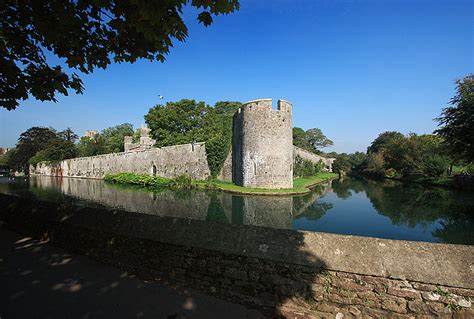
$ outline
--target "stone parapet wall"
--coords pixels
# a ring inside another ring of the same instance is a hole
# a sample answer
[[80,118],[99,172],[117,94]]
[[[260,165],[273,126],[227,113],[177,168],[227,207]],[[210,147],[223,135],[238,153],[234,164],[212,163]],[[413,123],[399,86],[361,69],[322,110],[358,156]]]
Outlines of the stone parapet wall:
[[296,146],[294,146],[294,159],[298,156],[305,160],[309,160],[315,164],[319,163],[320,161],[324,163],[326,172],[327,171],[332,172],[332,164],[335,160],[335,158],[327,158],[313,153],[305,150]]
[[196,143],[195,145],[187,144],[137,151],[105,154],[96,156],[75,158],[66,160],[53,164],[39,163],[36,167],[30,166],[30,173],[38,175],[91,178],[96,178],[101,179],[107,174],[126,172],[141,174],[155,175],[170,178],[174,178],[181,175],[187,175],[195,179],[201,180],[205,179],[210,175],[204,143]]
[[214,223],[91,208],[59,206],[53,203],[22,199],[0,194],[0,219],[9,227],[37,237],[48,237],[53,243],[136,272],[150,279],[162,278],[174,283],[190,286],[205,292],[260,308],[271,316],[282,314],[292,318],[324,317],[365,318],[412,318],[416,317],[469,318],[474,316],[472,301],[474,297],[474,246],[434,244],[420,242],[400,241],[235,225],[219,225]]

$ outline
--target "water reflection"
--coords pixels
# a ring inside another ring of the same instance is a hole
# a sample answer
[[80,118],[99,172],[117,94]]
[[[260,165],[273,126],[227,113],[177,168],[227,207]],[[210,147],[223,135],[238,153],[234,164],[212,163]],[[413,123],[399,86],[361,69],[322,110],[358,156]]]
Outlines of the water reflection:
[[[429,188],[416,184],[406,184],[395,181],[373,181],[358,179],[346,179],[332,181],[332,194],[328,193],[321,198],[322,204],[325,200],[334,207],[328,216],[323,217],[315,223],[302,222],[308,227],[301,226],[301,222],[294,227],[316,230],[397,239],[419,240],[437,242],[474,244],[474,197],[472,192],[464,192],[439,188]],[[341,218],[346,219],[341,222]]]
[[0,178],[0,192],[14,193],[26,197],[35,197],[45,200],[78,205],[101,206],[154,215],[203,220],[220,223],[251,225],[276,228],[318,231],[398,239],[419,240],[423,241],[474,244],[474,199],[473,194],[436,188],[429,188],[390,181],[379,182],[350,179],[330,182],[316,186],[311,193],[301,196],[240,196],[231,194],[199,191],[176,192],[168,190],[160,192],[150,192],[139,189],[108,184],[100,180],[65,178],[33,177],[29,180],[16,178],[14,184],[6,178]]

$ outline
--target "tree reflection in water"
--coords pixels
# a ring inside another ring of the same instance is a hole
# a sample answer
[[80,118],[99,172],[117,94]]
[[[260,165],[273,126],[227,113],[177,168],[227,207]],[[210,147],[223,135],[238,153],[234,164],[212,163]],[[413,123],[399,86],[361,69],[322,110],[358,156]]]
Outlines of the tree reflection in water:
[[419,225],[428,225],[436,222],[442,225],[432,232],[433,236],[446,243],[453,243],[474,244],[474,197],[472,192],[465,192],[433,187],[428,187],[412,183],[403,183],[389,180],[383,181],[374,181],[348,178],[341,181],[333,181],[332,188],[335,194],[342,199],[348,199],[353,192],[358,193],[364,191],[375,209],[379,214],[389,217],[393,225],[402,225],[413,228]]

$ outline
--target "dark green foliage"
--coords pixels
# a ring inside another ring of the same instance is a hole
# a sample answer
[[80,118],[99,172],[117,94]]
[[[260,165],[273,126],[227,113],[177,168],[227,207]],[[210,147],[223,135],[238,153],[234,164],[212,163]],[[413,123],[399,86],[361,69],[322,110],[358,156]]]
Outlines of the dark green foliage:
[[313,128],[306,131],[298,127],[293,127],[293,145],[297,146],[308,151],[319,154],[322,152],[318,149],[333,145],[333,142],[324,135],[321,130],[317,128]]
[[225,101],[217,102],[212,110],[207,115],[205,124],[206,130],[206,151],[209,167],[211,174],[214,178],[218,175],[231,148],[232,138],[233,116],[241,105],[241,102]]
[[314,151],[313,147],[311,146],[306,138],[306,132],[301,128],[297,127],[293,127],[293,145],[312,152]]
[[218,137],[210,139],[206,144],[206,151],[208,164],[211,174],[214,178],[218,175],[221,169],[230,150],[231,143],[224,135],[222,139]]
[[132,124],[128,123],[124,123],[119,125],[118,125],[104,129],[100,134],[104,141],[104,153],[115,153],[124,151],[124,136],[133,136],[134,132]]
[[38,152],[46,148],[47,148],[49,141],[58,138],[54,130],[50,128],[40,127],[32,127],[26,131],[21,134],[17,144],[15,148],[9,156],[8,159],[8,165],[13,169],[19,171],[28,172],[28,167],[30,158],[34,156]]
[[157,176],[143,175],[131,173],[119,173],[117,174],[110,174],[105,176],[104,181],[127,185],[128,184],[151,188],[160,188],[168,186],[171,180]]
[[349,155],[345,153],[342,153],[337,156],[335,161],[333,162],[332,167],[333,172],[338,173],[344,172],[346,173],[350,171],[351,166],[349,158]]
[[308,177],[313,176],[322,171],[324,167],[324,164],[320,161],[319,163],[315,164],[311,161],[307,160],[304,159],[299,156],[296,156],[294,165],[293,174],[294,177]]
[[210,203],[208,209],[206,219],[208,221],[221,223],[228,224],[230,223],[229,219],[225,213],[225,211],[221,204],[220,199],[217,195],[218,194],[212,194],[210,199]]
[[79,136],[73,132],[73,130],[69,127],[64,130],[57,133],[58,137],[62,138],[63,140],[70,141],[74,143],[78,140]]
[[47,147],[39,152],[29,160],[29,164],[36,165],[40,162],[46,161],[49,162],[58,162],[62,160],[77,157],[78,151],[74,143],[69,140],[65,140],[61,138],[57,138],[49,141]]
[[[179,176],[175,179],[171,179],[158,176],[153,176],[140,174],[128,173],[118,173],[116,174],[109,174],[104,177],[104,180],[111,183],[115,183],[125,185],[135,185],[155,190],[161,190],[166,187],[176,190],[186,190],[199,188],[202,186],[196,184],[191,177],[184,175]],[[207,187],[205,185],[201,187]]]
[[313,128],[306,131],[306,137],[309,143],[313,148],[315,151],[321,149],[319,148],[324,148],[333,145],[333,141],[329,139],[324,135],[320,129],[316,128]]
[[169,185],[170,188],[178,190],[187,190],[191,189],[196,188],[196,186],[193,182],[192,178],[186,175],[181,175],[174,179],[170,180]]
[[185,6],[189,5],[198,10],[197,20],[207,26],[212,23],[212,15],[227,14],[239,9],[238,0],[195,0],[157,1],[109,0],[105,1],[45,0],[6,0],[0,2],[1,33],[0,52],[1,77],[4,83],[0,87],[0,106],[10,110],[16,108],[21,100],[25,100],[30,95],[37,99],[56,101],[56,93],[67,95],[70,88],[79,94],[83,92],[82,82],[76,73],[68,75],[60,65],[51,66],[44,53],[48,51],[63,59],[68,67],[87,74],[98,68],[105,69],[111,62],[134,62],[139,59],[157,60],[163,62],[173,44],[173,40],[184,41],[189,32],[181,16]]
[[156,146],[160,147],[172,145],[196,142],[201,142],[205,141],[204,121],[206,116],[210,109],[204,102],[197,102],[194,100],[183,99],[177,102],[169,102],[165,105],[157,105],[150,109],[145,116],[145,121],[151,130],[151,135],[156,141]]
[[367,154],[374,153],[381,151],[386,148],[388,144],[395,140],[404,138],[404,136],[402,133],[394,131],[387,131],[380,134],[379,135],[371,144],[368,148],[367,150]]
[[81,138],[78,144],[77,143],[78,152],[78,156],[81,157],[93,156],[102,154],[106,154],[105,141],[101,135],[98,135],[94,138],[90,138],[85,136]]
[[456,81],[456,95],[451,99],[450,103],[452,106],[444,108],[439,118],[436,119],[439,123],[440,128],[435,132],[444,139],[451,153],[453,158],[463,159],[469,163],[474,162],[474,75],[470,75],[461,80]]
[[111,153],[124,152],[124,136],[133,136],[135,133],[132,124],[128,123],[124,123],[119,125],[118,125],[104,129],[101,133],[96,135],[94,138],[86,137],[82,137],[77,145],[79,157],[92,156],[103,154]]
[[145,115],[145,120],[151,130],[151,134],[156,141],[156,145],[160,147],[164,146],[198,142],[206,142],[206,151],[211,175],[215,177],[221,169],[224,162],[231,147],[232,131],[232,117],[235,112],[242,104],[238,102],[217,102],[213,108],[207,105],[203,102],[197,102],[194,100],[183,99],[177,102],[169,102],[165,105],[157,105],[149,110],[148,114]]
[[425,159],[424,162],[423,171],[426,176],[433,178],[437,178],[442,176],[446,174],[447,172],[448,167],[449,163],[447,159],[444,157],[435,155],[435,156],[430,157]]

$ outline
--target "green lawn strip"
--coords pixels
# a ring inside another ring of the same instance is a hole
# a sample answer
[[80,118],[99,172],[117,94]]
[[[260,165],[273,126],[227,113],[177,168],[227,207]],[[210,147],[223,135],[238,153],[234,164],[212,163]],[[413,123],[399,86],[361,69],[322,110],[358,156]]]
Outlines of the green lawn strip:
[[[193,180],[192,182],[193,188],[200,189],[210,189],[219,190],[225,192],[253,195],[288,195],[303,194],[309,192],[309,187],[310,187],[319,183],[336,178],[338,175],[334,173],[329,173],[323,172],[311,177],[297,178],[294,181],[294,187],[285,189],[268,189],[244,187],[236,185],[231,182],[219,180],[201,181]],[[162,189],[166,187],[172,188],[173,182],[175,180],[161,177],[129,173],[119,173],[117,174],[109,174],[104,177],[104,180],[108,182],[124,185],[135,185],[150,189]]]

